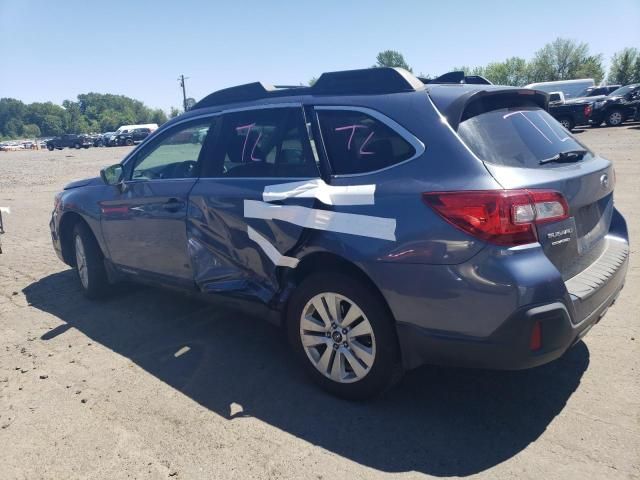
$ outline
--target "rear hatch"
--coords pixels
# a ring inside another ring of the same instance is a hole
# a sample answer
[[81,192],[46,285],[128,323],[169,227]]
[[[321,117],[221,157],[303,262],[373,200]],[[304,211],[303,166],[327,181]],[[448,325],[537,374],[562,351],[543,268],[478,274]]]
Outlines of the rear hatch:
[[547,256],[566,280],[580,273],[600,256],[606,247],[605,236],[609,231],[613,212],[614,173],[610,162],[598,156],[558,123],[546,110],[546,104],[530,90],[507,90],[486,95],[480,94],[466,104],[456,125],[459,136],[484,163],[491,174],[505,189],[542,189],[560,192],[568,203],[569,215],[566,219],[536,225],[539,240]]

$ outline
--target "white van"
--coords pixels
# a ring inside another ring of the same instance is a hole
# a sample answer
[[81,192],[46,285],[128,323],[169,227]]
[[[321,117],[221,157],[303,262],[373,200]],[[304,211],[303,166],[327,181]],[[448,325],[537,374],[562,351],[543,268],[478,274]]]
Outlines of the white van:
[[595,81],[592,79],[577,79],[573,80],[567,80],[533,83],[525,86],[524,88],[534,89],[543,91],[547,93],[556,92],[562,92],[565,99],[575,98],[589,87],[595,86]]
[[112,136],[114,137],[122,133],[128,133],[130,130],[138,128],[149,128],[152,132],[158,129],[158,124],[154,123],[150,124],[146,124],[128,125],[123,125],[117,129],[115,133]]

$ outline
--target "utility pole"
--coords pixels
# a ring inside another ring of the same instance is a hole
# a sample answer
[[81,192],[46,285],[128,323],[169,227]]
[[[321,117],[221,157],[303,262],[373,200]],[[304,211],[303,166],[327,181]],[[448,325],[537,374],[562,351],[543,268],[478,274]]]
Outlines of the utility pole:
[[189,78],[190,77],[184,77],[184,75],[180,75],[178,79],[179,83],[182,88],[183,96],[183,108],[185,113],[187,110],[187,101],[185,85],[185,80]]

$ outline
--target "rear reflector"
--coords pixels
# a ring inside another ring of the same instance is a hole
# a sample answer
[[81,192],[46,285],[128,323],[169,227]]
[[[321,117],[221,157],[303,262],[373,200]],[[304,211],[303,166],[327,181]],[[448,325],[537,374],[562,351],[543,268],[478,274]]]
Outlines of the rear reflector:
[[538,321],[534,321],[533,328],[531,334],[530,340],[530,344],[529,346],[531,351],[539,351],[542,347],[542,340],[541,323]]
[[537,242],[536,224],[562,220],[568,218],[568,204],[560,193],[548,190],[522,190],[472,191],[440,192],[431,192],[423,193],[423,200],[439,214],[446,221],[463,231],[482,240],[499,245],[511,246]]

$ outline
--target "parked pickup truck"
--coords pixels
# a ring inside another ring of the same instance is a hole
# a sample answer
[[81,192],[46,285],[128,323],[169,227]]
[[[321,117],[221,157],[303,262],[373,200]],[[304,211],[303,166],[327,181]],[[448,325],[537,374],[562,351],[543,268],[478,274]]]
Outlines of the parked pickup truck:
[[640,107],[640,83],[625,86],[613,92],[603,99],[598,101],[594,105],[594,111],[591,120],[591,125],[596,126],[601,125],[603,121],[609,126],[619,126],[627,120],[637,119],[637,112]]
[[587,99],[574,100],[564,101],[564,95],[560,92],[552,92],[550,95],[548,111],[563,127],[570,131],[577,126],[584,126],[589,125],[589,121],[593,110],[593,103]]
[[47,149],[51,151],[58,149],[60,150],[66,147],[79,149],[82,148],[88,148],[94,144],[92,138],[87,135],[79,134],[65,134],[53,138],[46,143]]
[[125,145],[130,146],[139,143],[151,134],[151,128],[135,128],[130,130],[126,130],[122,133],[116,135],[114,143],[117,145]]

